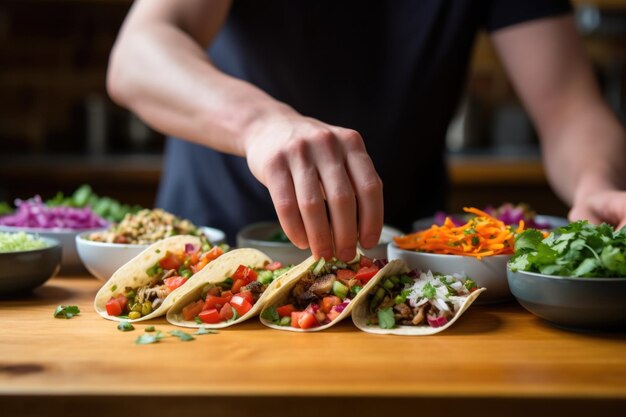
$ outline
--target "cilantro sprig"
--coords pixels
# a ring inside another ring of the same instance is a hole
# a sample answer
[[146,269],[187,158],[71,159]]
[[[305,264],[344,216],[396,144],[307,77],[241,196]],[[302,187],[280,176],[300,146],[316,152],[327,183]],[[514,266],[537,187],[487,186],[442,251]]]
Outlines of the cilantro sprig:
[[80,309],[76,306],[69,306],[59,305],[55,310],[53,316],[56,318],[60,318],[69,319],[79,314],[80,313]]

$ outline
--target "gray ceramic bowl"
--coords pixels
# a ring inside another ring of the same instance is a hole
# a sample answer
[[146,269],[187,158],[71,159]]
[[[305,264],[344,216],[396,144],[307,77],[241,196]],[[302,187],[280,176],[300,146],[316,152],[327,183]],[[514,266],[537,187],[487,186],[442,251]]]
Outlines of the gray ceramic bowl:
[[[265,253],[272,259],[287,265],[300,263],[311,255],[310,250],[300,250],[290,242],[279,242],[270,240],[272,237],[281,232],[281,228],[278,222],[264,222],[252,224],[239,231],[237,235],[237,247],[243,248],[245,247],[258,249]],[[393,236],[400,236],[402,232],[390,226],[384,226],[381,235],[380,241],[378,245],[371,249],[363,250],[364,254],[369,257],[375,259],[387,258],[387,243],[391,241]]]
[[626,278],[589,278],[561,277],[521,271],[513,272],[507,268],[508,281],[512,293],[524,308],[541,318],[560,326],[585,329],[626,328]]
[[59,241],[49,238],[42,238],[49,246],[45,248],[33,250],[13,252],[0,252],[0,295],[5,296],[13,295],[31,290],[41,285],[58,273],[61,264],[62,254],[62,247]]

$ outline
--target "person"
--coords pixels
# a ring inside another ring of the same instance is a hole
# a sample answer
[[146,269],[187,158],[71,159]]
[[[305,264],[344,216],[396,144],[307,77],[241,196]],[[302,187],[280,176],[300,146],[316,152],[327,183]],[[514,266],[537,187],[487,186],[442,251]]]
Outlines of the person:
[[384,221],[407,230],[412,220],[442,207],[446,190],[446,174],[443,153],[445,132],[463,89],[470,53],[478,29],[485,28],[539,133],[548,179],[560,197],[571,205],[570,218],[609,222],[617,226],[626,225],[626,193],[622,191],[624,179],[625,132],[602,99],[575,28],[570,6],[566,0],[454,0],[339,1],[243,0],[179,0],[175,2],[136,1],[126,18],[111,55],[107,77],[107,91],[116,102],[130,109],[155,128],[174,137],[166,145],[165,165],[157,205],[200,223],[222,227],[231,237],[241,226],[277,215],[287,236],[298,248],[310,247],[315,257],[352,259],[358,241],[366,249],[376,244]]

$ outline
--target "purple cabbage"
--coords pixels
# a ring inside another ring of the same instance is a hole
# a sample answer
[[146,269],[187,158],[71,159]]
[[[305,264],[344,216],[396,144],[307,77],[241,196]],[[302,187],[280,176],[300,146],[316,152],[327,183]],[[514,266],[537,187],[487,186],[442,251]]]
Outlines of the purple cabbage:
[[0,225],[15,227],[23,227],[49,229],[71,229],[76,230],[102,228],[108,225],[107,221],[93,212],[89,207],[82,208],[66,207],[68,206],[49,207],[44,204],[39,195],[29,200],[15,200],[16,209],[14,213],[0,217]]

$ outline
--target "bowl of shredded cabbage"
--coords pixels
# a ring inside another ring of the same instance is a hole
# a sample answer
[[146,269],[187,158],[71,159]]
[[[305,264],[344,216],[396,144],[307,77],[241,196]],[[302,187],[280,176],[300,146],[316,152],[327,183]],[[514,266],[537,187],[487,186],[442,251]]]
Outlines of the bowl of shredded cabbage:
[[29,291],[41,285],[54,276],[60,268],[62,252],[61,244],[56,240],[42,237],[22,232],[9,233],[0,232],[0,296],[13,295]]

